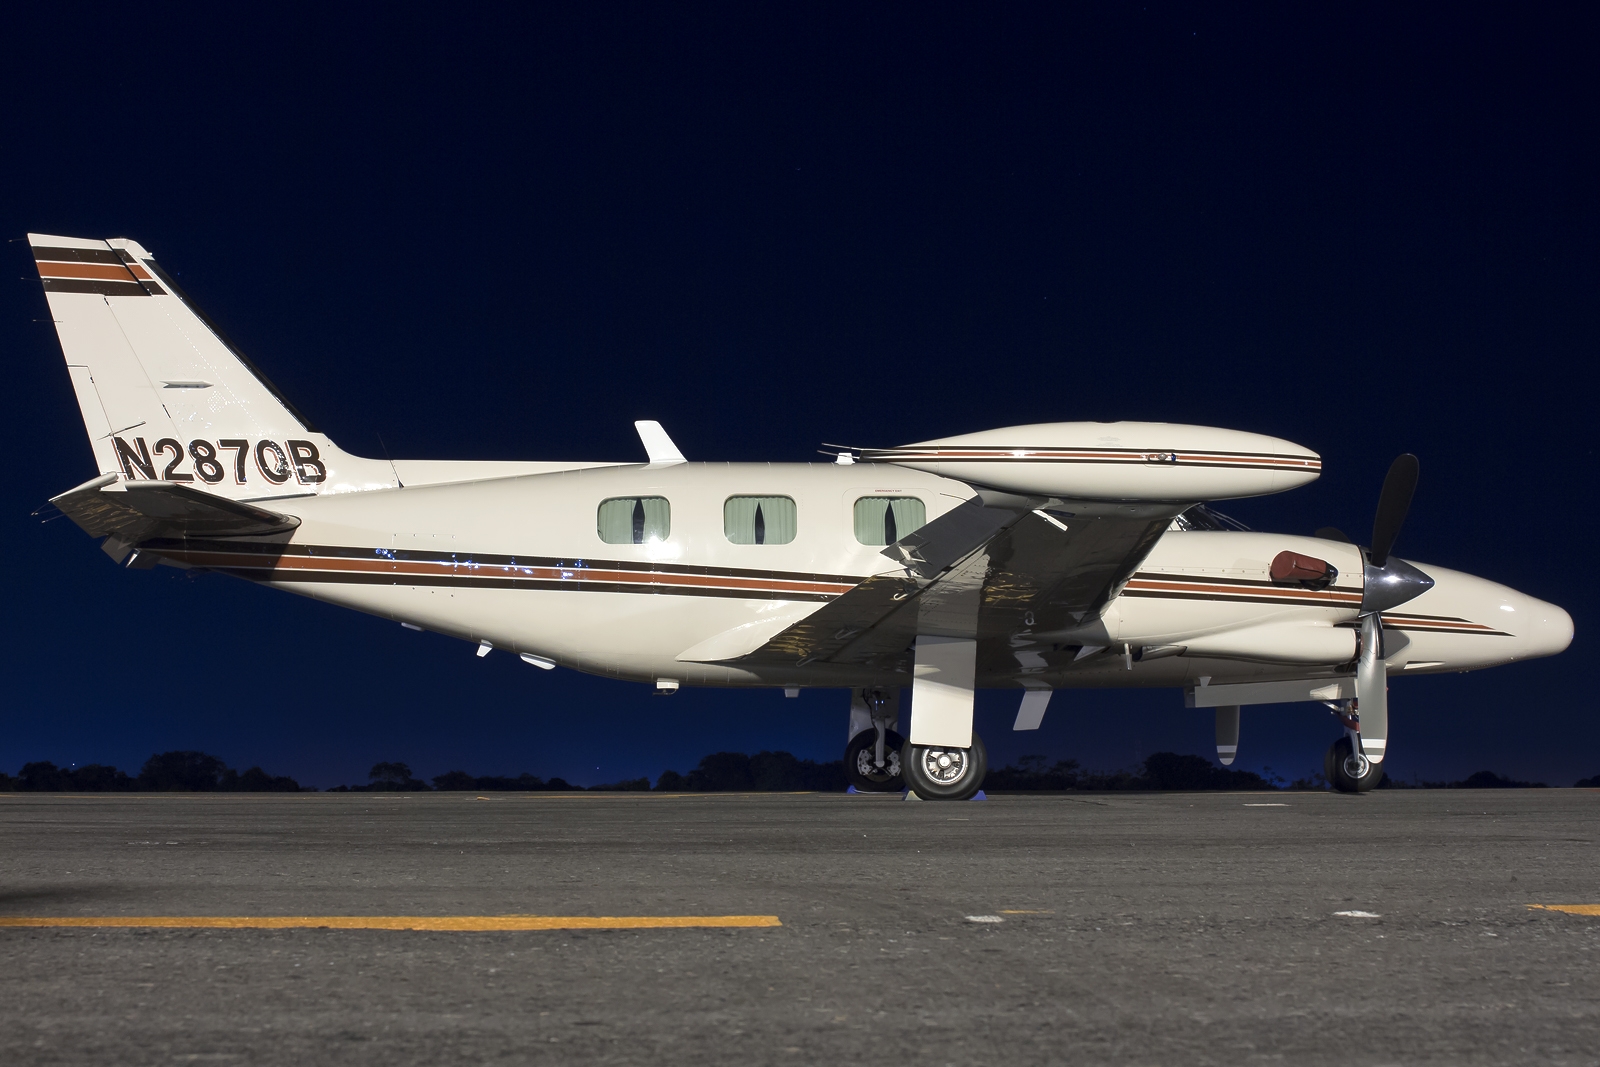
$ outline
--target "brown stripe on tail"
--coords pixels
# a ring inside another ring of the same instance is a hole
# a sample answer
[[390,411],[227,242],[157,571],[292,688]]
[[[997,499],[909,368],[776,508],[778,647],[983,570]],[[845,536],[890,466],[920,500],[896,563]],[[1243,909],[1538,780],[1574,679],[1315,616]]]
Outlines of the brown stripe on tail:
[[36,265],[46,291],[125,296],[167,295],[165,291],[143,267],[134,262],[127,262],[114,250],[41,247],[34,249]]

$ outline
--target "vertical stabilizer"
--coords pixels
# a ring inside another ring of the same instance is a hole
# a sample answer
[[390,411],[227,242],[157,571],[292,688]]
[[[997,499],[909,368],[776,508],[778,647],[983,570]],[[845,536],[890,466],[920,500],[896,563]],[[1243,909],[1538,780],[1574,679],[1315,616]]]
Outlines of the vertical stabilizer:
[[265,376],[184,295],[140,244],[126,239],[99,240],[32,234],[28,235],[99,471],[129,480],[171,481],[241,499],[378,488],[396,484],[390,464],[347,455],[310,424]]

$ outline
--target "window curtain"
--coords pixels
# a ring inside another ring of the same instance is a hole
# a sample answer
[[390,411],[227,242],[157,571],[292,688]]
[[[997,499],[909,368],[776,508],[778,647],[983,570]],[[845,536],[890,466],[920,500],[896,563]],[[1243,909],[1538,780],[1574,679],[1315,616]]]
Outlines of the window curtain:
[[922,499],[911,497],[865,497],[857,500],[854,506],[854,526],[856,539],[864,545],[887,545],[893,543],[926,523],[926,510]]
[[797,531],[797,509],[792,497],[741,496],[729,498],[725,504],[725,534],[730,542],[736,544],[786,544],[794,541]]
[[597,530],[602,541],[611,544],[640,544],[666,540],[670,535],[670,504],[665,498],[655,497],[609,498],[600,504],[597,516]]

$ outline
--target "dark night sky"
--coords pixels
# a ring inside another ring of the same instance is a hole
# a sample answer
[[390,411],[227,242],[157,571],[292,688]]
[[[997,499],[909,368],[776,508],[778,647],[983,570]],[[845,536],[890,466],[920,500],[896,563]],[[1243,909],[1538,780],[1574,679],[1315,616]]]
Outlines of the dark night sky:
[[[223,8],[161,5],[27,5],[8,12],[0,197],[8,238],[34,232],[139,239],[320,427],[351,451],[427,458],[642,459],[631,421],[658,417],[692,459],[811,460],[820,441],[888,444],[1034,421],[1130,418],[1211,424],[1278,435],[1320,451],[1327,471],[1311,488],[1224,508],[1257,528],[1304,532],[1329,523],[1364,536],[1388,460],[1415,450],[1423,479],[1399,552],[1497,580],[1568,608],[1578,637],[1560,658],[1394,685],[1391,774],[1445,779],[1483,768],[1562,784],[1600,772],[1600,726],[1587,662],[1596,604],[1595,422],[1598,272],[1595,16],[1581,5],[1434,6],[1046,6],[590,5],[463,12],[458,5]],[[662,701],[639,686],[535,669],[451,640],[220,577],[119,570],[67,521],[40,526],[29,510],[94,473],[89,449],[25,245],[11,243],[0,319],[12,414],[4,423],[5,625],[0,770],[34,759],[137,767],[152,751],[193,747],[321,786],[361,780],[374,760],[403,759],[419,772],[534,773],[593,783],[687,767],[715,749],[780,748],[835,759],[844,745],[844,692],[690,691]],[[1179,692],[1067,692],[1036,735],[1009,734],[1015,694],[984,694],[979,725],[999,762],[1037,751],[1109,770],[1161,749],[1210,753],[1210,713],[1183,710]],[[1296,776],[1318,768],[1334,728],[1313,704],[1247,709],[1240,765]]]

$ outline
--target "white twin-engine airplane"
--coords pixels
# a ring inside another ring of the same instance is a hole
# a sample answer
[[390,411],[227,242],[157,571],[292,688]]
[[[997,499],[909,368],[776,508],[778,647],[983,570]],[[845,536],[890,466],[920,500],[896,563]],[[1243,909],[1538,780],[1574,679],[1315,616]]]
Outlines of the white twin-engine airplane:
[[[1344,727],[1325,759],[1328,779],[1342,791],[1365,791],[1380,782],[1388,735],[1387,676],[1477,669],[1565,650],[1574,628],[1563,609],[1477,577],[1390,554],[1416,486],[1417,459],[1401,455],[1384,481],[1369,549],[1330,529],[1311,537],[1250,532],[1207,508],[1206,502],[1278,493],[1316,479],[1322,460],[1306,448],[1266,436],[1207,427],[1143,423],[1054,423],[1004,428],[890,449],[843,449],[826,465],[687,462],[657,422],[638,422],[648,463],[387,461],[353,457],[314,429],[134,241],[29,236],[100,473],[51,501],[123,564],[215,570],[460,638],[548,669],[555,665],[650,684],[666,695],[684,685],[852,689],[846,768],[858,790],[910,790],[926,800],[972,797],[987,771],[984,746],[972,727],[977,687],[1020,690],[1016,730],[1036,729],[1056,688],[1181,687],[1190,706],[1216,709],[1218,757],[1233,762],[1242,704],[1326,702]],[[900,690],[910,685],[909,723],[900,735]]]

